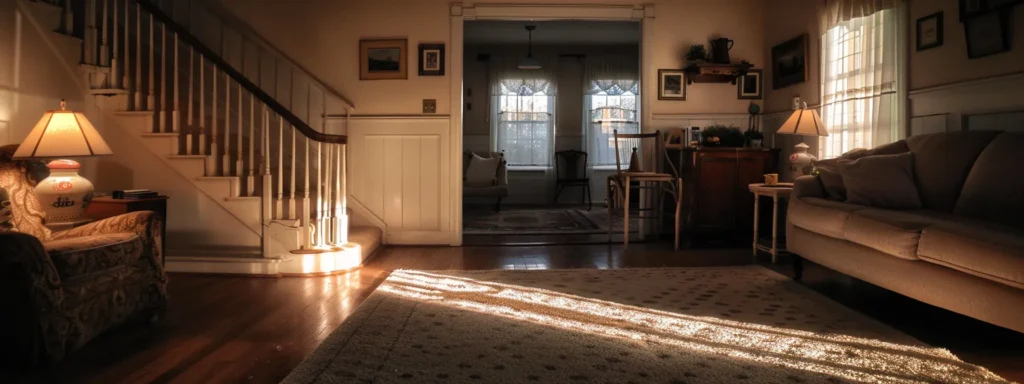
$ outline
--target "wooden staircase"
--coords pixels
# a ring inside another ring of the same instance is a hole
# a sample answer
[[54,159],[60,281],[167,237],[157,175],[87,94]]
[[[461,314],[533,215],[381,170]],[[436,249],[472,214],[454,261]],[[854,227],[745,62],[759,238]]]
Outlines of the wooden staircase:
[[[346,177],[346,136],[325,131],[329,92],[322,92],[321,110],[314,112],[310,97],[303,103],[284,104],[276,87],[272,96],[261,84],[266,76],[260,67],[254,71],[244,58],[234,64],[208,45],[173,18],[175,3],[140,0],[31,1],[17,0],[37,25],[57,27],[51,38],[56,52],[81,71],[87,93],[95,97],[96,104],[116,125],[168,165],[260,239],[259,244],[229,249],[181,249],[167,256],[167,266],[170,271],[272,275],[298,275],[332,273],[357,268],[380,247],[384,228],[349,226]],[[84,23],[83,33],[75,34],[75,23]],[[352,106],[339,97],[349,111]]]

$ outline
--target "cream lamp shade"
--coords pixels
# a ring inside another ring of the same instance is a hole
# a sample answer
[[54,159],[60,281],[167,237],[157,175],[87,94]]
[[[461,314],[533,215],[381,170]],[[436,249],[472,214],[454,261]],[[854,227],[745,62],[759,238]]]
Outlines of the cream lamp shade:
[[802,107],[794,112],[776,132],[778,134],[798,135],[809,136],[828,136],[827,131],[817,111],[813,109],[808,109],[806,103],[803,103]]
[[[809,136],[828,136],[827,130],[816,110],[807,108],[806,103],[803,103],[800,109],[795,111],[775,133],[779,134]],[[795,146],[794,153],[788,157],[790,165],[788,169],[803,175],[810,175],[813,170],[812,162],[816,160],[816,157],[808,153],[809,146],[802,142]]]
[[[12,158],[18,159],[33,158],[74,157],[113,155],[111,149],[83,113],[65,110],[66,104],[62,99],[60,110],[46,112],[18,148]],[[85,219],[85,211],[93,197],[93,186],[90,181],[78,175],[80,164],[72,160],[60,159],[51,161],[47,165],[50,170],[49,176],[38,183],[33,191],[46,212],[46,223],[76,223]]]
[[83,113],[65,110],[66,103],[62,101],[60,110],[46,112],[19,147],[13,157],[17,159],[32,158],[70,157],[113,155],[111,149]]

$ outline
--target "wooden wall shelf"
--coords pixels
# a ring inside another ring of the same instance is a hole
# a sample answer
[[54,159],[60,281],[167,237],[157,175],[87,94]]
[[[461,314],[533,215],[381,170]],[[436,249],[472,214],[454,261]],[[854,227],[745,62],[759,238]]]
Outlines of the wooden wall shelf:
[[736,85],[736,79],[740,76],[745,75],[752,66],[751,64],[725,64],[703,63],[695,63],[687,66],[684,70],[686,74],[688,84],[699,83],[724,83],[729,82]]

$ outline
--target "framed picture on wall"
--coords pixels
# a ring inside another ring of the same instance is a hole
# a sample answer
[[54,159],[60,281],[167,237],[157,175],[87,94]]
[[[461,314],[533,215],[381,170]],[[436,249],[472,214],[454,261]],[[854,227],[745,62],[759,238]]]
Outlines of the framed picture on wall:
[[991,12],[982,16],[974,17],[967,19],[964,23],[964,27],[968,57],[974,59],[988,56],[999,53],[1005,52],[1010,50],[1010,40],[1008,35],[1007,20],[1008,14],[999,12]]
[[941,11],[918,19],[916,23],[916,51],[921,51],[937,47],[943,45],[943,14]]
[[359,49],[360,71],[360,80],[407,79],[407,56],[407,39],[369,39],[360,41]]
[[747,73],[737,78],[737,91],[738,99],[743,99],[760,100],[763,96],[763,80],[762,78],[763,70],[759,69],[749,69]]
[[683,70],[669,69],[658,69],[658,100],[673,100],[686,101],[686,88],[685,73]]
[[808,49],[808,35],[804,34],[773,47],[771,53],[773,81],[773,89],[778,89],[805,82],[809,76]]
[[419,64],[418,74],[421,76],[443,76],[445,69],[445,44],[420,44],[418,52]]

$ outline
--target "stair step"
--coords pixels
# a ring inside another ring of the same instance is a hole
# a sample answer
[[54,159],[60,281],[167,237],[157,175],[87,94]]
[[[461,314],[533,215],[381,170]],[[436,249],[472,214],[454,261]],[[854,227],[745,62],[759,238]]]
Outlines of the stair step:
[[179,133],[175,132],[164,132],[160,133],[144,133],[140,135],[143,137],[150,137],[171,138],[175,138],[179,137]]
[[91,64],[81,63],[80,66],[83,71],[99,73],[108,73],[112,70],[110,66],[104,66]]
[[115,115],[120,116],[154,116],[156,112],[147,110],[123,110],[114,112]]
[[89,89],[88,91],[90,95],[99,96],[122,95],[128,94],[128,90],[117,88],[102,88],[100,89]]
[[261,247],[239,247],[217,246],[206,246],[199,248],[173,248],[167,250],[168,257],[209,257],[232,258],[263,259]]
[[223,200],[228,201],[237,201],[241,202],[248,201],[255,201],[257,202],[262,201],[262,198],[258,196],[237,196],[233,197],[228,197]]
[[167,155],[168,158],[173,159],[201,159],[205,160],[205,159],[210,156],[206,155],[180,155],[174,154],[176,155]]

